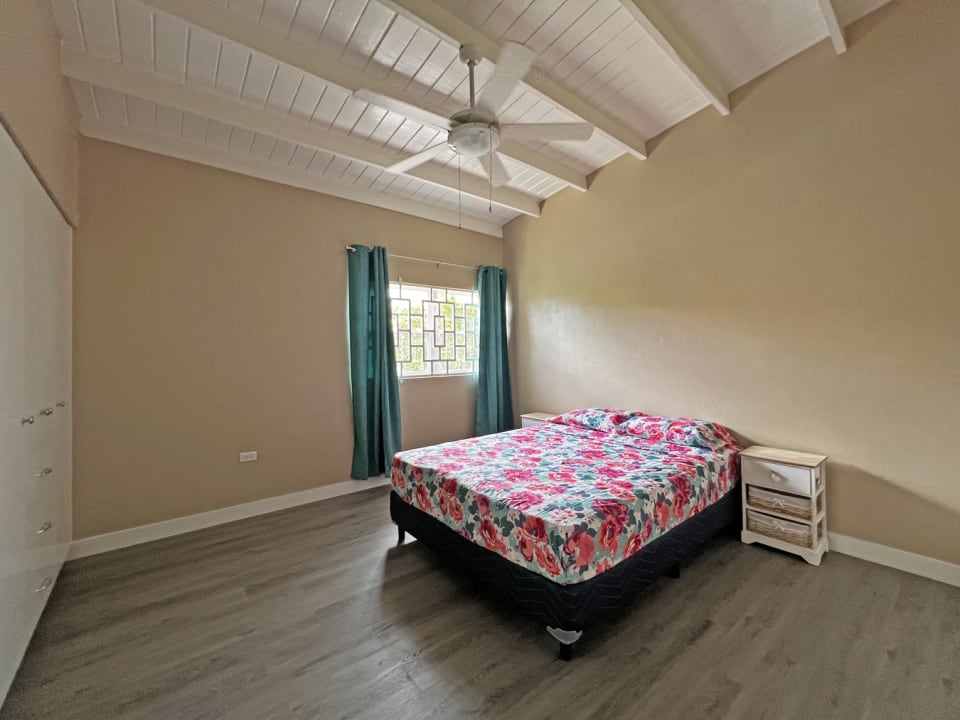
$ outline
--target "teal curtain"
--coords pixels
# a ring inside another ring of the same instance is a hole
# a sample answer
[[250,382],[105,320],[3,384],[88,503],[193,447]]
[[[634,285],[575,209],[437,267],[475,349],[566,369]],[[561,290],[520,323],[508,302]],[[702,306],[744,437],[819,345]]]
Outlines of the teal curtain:
[[478,274],[478,285],[480,297],[479,374],[475,435],[484,435],[513,429],[513,416],[506,332],[506,270],[493,266],[480,266]]
[[353,406],[354,442],[351,477],[360,480],[389,472],[394,454],[400,450],[401,431],[396,362],[389,295],[389,279],[385,248],[353,245],[354,250],[348,253],[348,321],[351,385]]

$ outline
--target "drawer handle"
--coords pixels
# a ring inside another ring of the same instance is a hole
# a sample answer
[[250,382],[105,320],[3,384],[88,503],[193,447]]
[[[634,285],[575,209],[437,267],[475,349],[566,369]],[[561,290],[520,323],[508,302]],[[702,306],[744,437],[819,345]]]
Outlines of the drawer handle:
[[40,586],[36,587],[33,592],[39,593],[46,590],[52,585],[53,579],[49,577],[45,577]]
[[778,483],[784,482],[785,478],[781,475],[771,470],[770,477],[771,481]]
[[49,475],[53,472],[53,468],[45,467],[39,472],[34,474],[37,477],[43,477]]
[[35,422],[35,417],[31,415],[27,417],[21,418],[21,425],[27,425],[25,424],[33,425]]
[[39,415],[48,417],[54,414],[54,407],[48,407],[43,409],[39,410]]
[[66,402],[64,401],[60,401],[56,403],[57,408],[58,407],[65,408],[66,406]]
[[36,529],[36,534],[43,534],[52,529],[53,525],[49,522],[45,522],[37,531]]

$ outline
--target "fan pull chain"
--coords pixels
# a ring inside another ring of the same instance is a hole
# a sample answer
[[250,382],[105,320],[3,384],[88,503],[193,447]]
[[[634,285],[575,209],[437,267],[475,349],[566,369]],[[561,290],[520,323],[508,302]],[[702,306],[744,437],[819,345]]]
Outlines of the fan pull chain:
[[458,229],[462,229],[462,200],[461,177],[461,171],[462,159],[459,153],[457,154],[458,164]]
[[488,127],[488,147],[490,148],[488,154],[488,174],[489,184],[488,207],[488,213],[492,214],[492,188],[493,190],[492,165],[493,152],[492,141],[492,129]]

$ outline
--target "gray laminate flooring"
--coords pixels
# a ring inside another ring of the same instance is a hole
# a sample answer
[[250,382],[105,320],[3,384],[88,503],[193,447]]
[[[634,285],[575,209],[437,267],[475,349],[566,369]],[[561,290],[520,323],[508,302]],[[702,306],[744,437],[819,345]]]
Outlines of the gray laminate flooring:
[[734,718],[878,720],[960,719],[960,590],[834,553],[817,569],[793,557],[721,537],[686,566],[680,580],[661,579],[613,623],[583,637],[570,664],[557,660],[557,644],[538,626],[486,600],[415,540],[395,548],[395,530],[388,520],[386,489],[373,490],[69,563],[61,577],[0,718],[208,720],[474,718]]

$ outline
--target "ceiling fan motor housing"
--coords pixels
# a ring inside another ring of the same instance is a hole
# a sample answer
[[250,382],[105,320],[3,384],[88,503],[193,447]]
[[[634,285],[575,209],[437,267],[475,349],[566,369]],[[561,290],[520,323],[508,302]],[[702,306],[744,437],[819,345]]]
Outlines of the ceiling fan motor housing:
[[477,46],[471,43],[467,43],[465,44],[461,44],[459,50],[459,57],[461,61],[469,66],[478,64],[482,61],[483,57]]
[[447,141],[449,146],[460,155],[467,157],[479,157],[497,149],[500,144],[500,138],[499,131],[496,125],[483,122],[468,122],[452,128],[449,132]]

